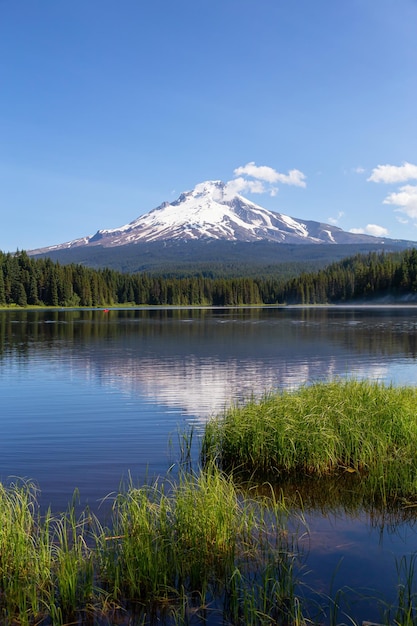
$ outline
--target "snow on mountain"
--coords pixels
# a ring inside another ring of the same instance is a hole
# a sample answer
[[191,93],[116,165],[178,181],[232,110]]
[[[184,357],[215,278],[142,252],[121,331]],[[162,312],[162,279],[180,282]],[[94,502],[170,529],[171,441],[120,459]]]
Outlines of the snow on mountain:
[[223,240],[249,242],[262,240],[283,243],[302,244],[379,242],[383,243],[385,239],[363,235],[353,234],[331,225],[297,219],[265,209],[240,195],[231,193],[228,185],[220,181],[209,181],[198,184],[193,190],[184,193],[175,201],[171,203],[166,202],[128,224],[115,229],[98,230],[95,235],[31,252],[40,253],[76,247],[99,245],[105,247],[110,247],[142,242],[201,240]]

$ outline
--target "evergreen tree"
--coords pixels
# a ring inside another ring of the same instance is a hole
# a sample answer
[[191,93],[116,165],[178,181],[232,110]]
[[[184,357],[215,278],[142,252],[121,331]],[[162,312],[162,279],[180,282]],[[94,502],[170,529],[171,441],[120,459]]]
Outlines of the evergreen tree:
[[27,296],[23,283],[19,283],[18,287],[17,288],[17,293],[16,304],[21,307],[26,307],[28,303],[27,300]]
[[0,305],[5,305],[6,303],[5,285],[4,281],[4,277],[2,267],[0,262]]

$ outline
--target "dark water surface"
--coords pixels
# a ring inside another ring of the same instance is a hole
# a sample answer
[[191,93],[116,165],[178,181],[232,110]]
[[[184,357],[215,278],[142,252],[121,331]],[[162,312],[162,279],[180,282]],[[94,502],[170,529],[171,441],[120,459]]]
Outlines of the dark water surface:
[[[82,502],[97,510],[99,501],[130,476],[139,485],[158,474],[163,475],[178,458],[178,434],[192,424],[201,429],[208,416],[221,412],[226,405],[275,388],[294,388],[304,383],[347,376],[411,385],[417,383],[417,308],[409,307],[349,308],[152,309],[130,310],[0,311],[0,480],[6,482],[10,476],[27,477],[39,483],[43,503],[51,503],[54,509],[65,510],[75,487],[79,488]],[[336,584],[385,587],[396,582],[394,559],[417,550],[417,536],[413,519],[395,524],[374,524],[366,512],[348,516],[344,510],[307,512],[309,565],[313,571],[310,583],[326,588],[332,575],[337,569]]]

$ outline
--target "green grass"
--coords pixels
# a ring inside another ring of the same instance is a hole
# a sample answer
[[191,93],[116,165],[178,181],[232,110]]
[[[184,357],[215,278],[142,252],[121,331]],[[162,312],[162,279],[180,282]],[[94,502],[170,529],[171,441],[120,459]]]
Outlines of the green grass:
[[74,501],[61,515],[40,517],[32,484],[16,482],[8,488],[0,488],[0,624],[15,625],[86,623],[95,618],[107,623],[128,618],[129,623],[187,624],[193,617],[204,620],[209,613],[225,615],[225,623],[248,624],[272,624],[272,614],[287,618],[291,615],[296,584],[296,554],[293,543],[285,531],[287,513],[283,499],[243,496],[232,481],[213,466],[197,475],[184,472],[176,483],[155,484],[138,488],[131,485],[115,497],[110,525],[104,528],[87,510],[76,518]]
[[[6,488],[0,485],[0,624],[6,626],[85,624],[165,624],[170,626],[202,623],[245,626],[300,625],[319,623],[338,623],[344,600],[343,591],[336,590],[335,596],[312,601],[303,583],[303,555],[298,546],[298,535],[306,530],[303,524],[289,532],[289,514],[284,497],[276,495],[272,487],[262,495],[240,491],[233,481],[213,467],[196,475],[184,473],[176,483],[156,483],[137,488],[132,485],[115,496],[110,526],[104,527],[86,510],[76,517],[74,500],[63,514],[39,516],[35,488],[30,484],[17,482]],[[375,604],[380,607],[382,624],[417,624],[415,581],[415,557],[398,561],[398,595],[396,605],[389,606],[376,597]]]
[[80,519],[75,520],[74,503],[71,504],[67,512],[53,518],[49,511],[41,519],[36,499],[36,489],[33,484],[17,480],[7,488],[0,483],[0,624],[30,624],[35,623],[47,615],[51,617],[54,624],[64,622],[64,618],[72,617],[78,612],[85,612],[94,596],[93,585],[92,552],[87,545],[90,522],[90,517],[84,512]]
[[361,484],[369,498],[376,498],[385,503],[397,498],[415,498],[417,491],[417,389],[409,387],[395,387],[364,381],[349,380],[314,384],[292,392],[286,391],[268,395],[258,401],[252,400],[242,407],[233,407],[207,424],[204,436],[202,451],[203,460],[215,460],[221,468],[273,480],[307,475],[322,478],[330,476],[353,475]]
[[[111,516],[105,527],[87,509],[76,516],[76,497],[63,514],[40,513],[33,484],[17,481],[7,487],[0,484],[0,626],[61,626],[72,623],[169,624],[214,623],[228,625],[303,625],[317,621],[336,624],[344,602],[341,589],[311,610],[311,593],[303,594],[303,554],[298,547],[298,538],[306,529],[301,518],[295,521],[288,504],[293,496],[302,498],[301,482],[307,481],[306,495],[314,484],[320,493],[325,485],[331,485],[335,499],[342,483],[346,485],[348,511],[358,498],[362,507],[372,501],[375,510],[381,510],[382,520],[396,509],[392,503],[406,503],[407,515],[415,510],[417,470],[417,390],[410,388],[396,388],[367,382],[343,381],[313,385],[293,392],[279,393],[231,410],[207,424],[202,447],[205,466],[195,474],[187,462],[177,478],[138,487],[131,484],[114,496]],[[396,606],[387,607],[378,598],[383,623],[417,624],[415,580],[416,558],[398,561],[398,593]],[[235,476],[241,471],[274,479],[261,485],[239,486]],[[278,482],[290,476],[293,492],[284,497]],[[181,450],[188,462],[191,440],[184,434]]]
[[[270,616],[260,620],[258,613],[265,610],[268,598],[270,612],[281,606],[281,616],[289,615],[288,598],[295,588],[294,551],[284,530],[288,514],[283,499],[243,497],[232,480],[213,467],[196,475],[183,473],[175,484],[161,486],[156,484],[138,489],[132,488],[117,497],[114,504],[111,531],[105,529],[98,537],[98,552],[101,562],[100,567],[106,590],[114,600],[149,611],[157,611],[160,620],[165,609],[173,623],[188,623],[190,616],[196,613],[202,618],[209,611],[245,616],[231,623],[260,624],[272,623]],[[260,590],[266,582],[266,572],[273,570],[276,587],[274,594],[261,594]],[[248,597],[252,600],[252,608],[248,607]]]

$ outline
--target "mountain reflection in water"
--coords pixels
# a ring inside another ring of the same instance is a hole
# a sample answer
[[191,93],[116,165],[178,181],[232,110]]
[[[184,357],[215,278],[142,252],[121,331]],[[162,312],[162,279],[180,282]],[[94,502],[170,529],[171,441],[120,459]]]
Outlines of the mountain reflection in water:
[[180,410],[198,420],[221,411],[232,402],[275,388],[290,388],[316,380],[348,375],[386,381],[410,382],[414,380],[414,372],[407,375],[404,359],[408,368],[413,364],[417,350],[416,316],[413,309],[377,309],[252,309],[143,310],[81,311],[28,312],[3,313],[0,317],[0,363],[6,357],[22,360],[53,361],[56,368],[64,368],[72,376],[78,376],[94,385],[102,385],[127,394],[145,396],[152,401]]

